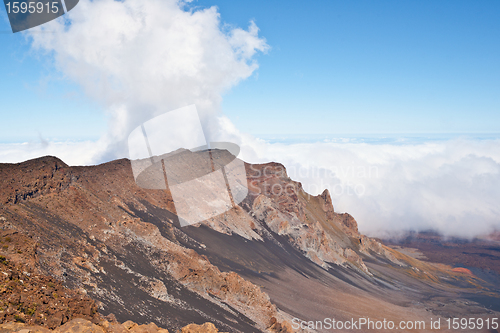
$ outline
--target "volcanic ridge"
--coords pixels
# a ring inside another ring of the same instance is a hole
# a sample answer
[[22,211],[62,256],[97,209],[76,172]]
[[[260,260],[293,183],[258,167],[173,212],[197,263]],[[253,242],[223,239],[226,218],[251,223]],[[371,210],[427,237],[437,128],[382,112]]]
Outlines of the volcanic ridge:
[[[292,326],[294,318],[306,321],[322,320],[327,317],[342,320],[361,317],[382,318],[397,321],[459,316],[497,317],[500,309],[490,306],[498,301],[498,292],[492,284],[469,272],[451,266],[423,261],[386,246],[379,241],[360,234],[355,219],[349,214],[335,212],[328,190],[317,196],[308,195],[299,183],[289,178],[283,165],[277,163],[245,164],[248,194],[242,202],[226,212],[194,225],[181,227],[170,191],[142,189],[134,180],[130,160],[122,159],[95,166],[71,167],[55,157],[44,157],[17,164],[0,164],[0,258],[2,303],[0,323],[17,319],[52,329],[78,320],[96,321],[98,317],[108,322],[133,320],[138,325],[154,325],[175,332],[191,324],[200,325],[210,322],[214,329],[226,332],[284,332],[301,331]],[[210,152],[215,162],[224,165],[235,158],[227,151],[214,149]],[[33,280],[30,289],[20,286],[20,280]],[[180,152],[179,158],[188,158],[195,152]],[[54,316],[48,311],[54,303]],[[54,302],[54,294],[62,296]]]

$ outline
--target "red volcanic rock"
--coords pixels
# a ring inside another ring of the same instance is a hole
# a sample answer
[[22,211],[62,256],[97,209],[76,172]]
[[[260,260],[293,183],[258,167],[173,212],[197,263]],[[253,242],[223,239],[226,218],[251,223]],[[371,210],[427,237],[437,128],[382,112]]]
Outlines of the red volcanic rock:
[[87,297],[64,287],[61,283],[54,278],[38,274],[29,267],[15,265],[4,256],[0,256],[0,323],[15,321],[31,324],[41,325],[53,329],[76,317],[98,320],[100,316],[97,312],[97,307],[94,301]]
[[181,333],[202,333],[200,332],[207,333],[217,333],[219,332],[217,328],[211,323],[204,323],[203,325],[191,324],[186,326],[182,328]]
[[462,273],[470,275],[474,275],[473,274],[469,269],[461,267],[457,267],[452,269],[453,272]]
[[356,221],[350,214],[346,213],[341,213],[343,214],[338,214],[337,217],[340,223],[347,228],[347,231],[354,236],[355,235],[359,235],[358,226]]
[[79,318],[70,321],[56,329],[54,332],[61,333],[78,333],[82,332],[89,333],[105,333],[105,330],[101,327],[92,323],[92,322]]
[[16,203],[27,199],[32,198],[62,190],[67,188],[72,178],[70,173],[64,172],[68,167],[65,163],[55,157],[47,156],[25,162],[16,164],[0,164],[0,203]]
[[[102,321],[96,324],[82,318],[78,318],[70,321],[61,326],[56,329],[52,330],[39,326],[33,326],[20,322],[11,322],[0,324],[0,331],[4,333],[16,332],[49,333],[53,332],[56,333],[169,333],[168,329],[159,328],[153,323],[141,325],[128,321],[122,324],[114,323],[110,323],[106,321]],[[176,331],[178,333],[218,333],[219,331],[214,324],[207,322],[201,325],[190,324]],[[282,329],[279,331],[274,329],[275,332],[291,332]],[[274,325],[281,325],[276,320]]]

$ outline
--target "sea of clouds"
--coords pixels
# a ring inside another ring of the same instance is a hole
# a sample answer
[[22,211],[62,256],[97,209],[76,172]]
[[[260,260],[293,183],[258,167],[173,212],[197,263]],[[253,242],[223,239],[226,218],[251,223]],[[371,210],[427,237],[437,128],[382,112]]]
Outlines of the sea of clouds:
[[[145,121],[170,110],[192,104],[197,106],[208,141],[231,141],[241,146],[240,159],[254,163],[277,161],[285,165],[291,178],[301,182],[305,190],[312,195],[320,194],[325,188],[329,189],[336,211],[349,212],[358,221],[361,232],[374,236],[395,236],[410,230],[419,231],[433,229],[450,236],[475,237],[500,228],[500,157],[499,140],[460,139],[406,143],[352,142],[348,140],[286,143],[266,141],[241,132],[220,111],[222,95],[239,82],[251,76],[259,68],[254,55],[267,52],[269,47],[253,21],[246,29],[222,24],[217,8],[198,9],[187,2],[168,0],[80,0],[79,7],[60,19],[34,29],[26,33],[35,51],[53,57],[56,69],[81,86],[88,97],[100,103],[109,116],[108,132],[97,141],[73,142],[34,142],[18,144],[0,144],[0,162],[18,162],[45,155],[57,156],[70,165],[86,165],[100,163],[128,156],[127,137],[131,131]],[[45,30],[53,33],[39,33]]]
[[249,140],[243,144],[242,159],[254,161],[274,160],[284,164],[290,177],[301,182],[305,191],[313,195],[320,194],[325,188],[329,190],[336,211],[349,213],[355,217],[362,233],[379,237],[399,237],[410,231],[420,231],[435,230],[447,236],[471,238],[500,229],[500,207],[498,203],[500,196],[500,140],[465,139],[457,139],[406,144],[350,143],[319,142],[315,143],[291,144],[269,143]]

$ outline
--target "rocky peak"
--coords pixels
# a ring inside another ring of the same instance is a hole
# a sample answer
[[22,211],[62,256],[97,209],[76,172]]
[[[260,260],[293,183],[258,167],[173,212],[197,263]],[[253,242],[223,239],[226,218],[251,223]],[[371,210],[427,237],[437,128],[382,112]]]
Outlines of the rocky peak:
[[[275,233],[288,237],[293,245],[315,263],[323,267],[328,267],[332,264],[353,267],[367,274],[371,274],[359,255],[361,252],[367,254],[376,242],[366,241],[362,243],[355,219],[350,215],[345,213],[341,214],[335,212],[329,192],[326,188],[319,196],[311,196],[304,191],[301,184],[290,179],[287,175],[285,167],[278,163],[267,163],[269,164],[247,165],[250,195],[248,200],[252,204],[245,207],[253,217],[261,221]],[[376,253],[386,253],[380,250]],[[260,234],[265,233],[261,229]]]
[[330,220],[331,219],[333,219],[334,215],[334,209],[332,201],[328,189],[325,189],[322,194],[319,195],[319,198],[321,206],[326,215],[326,218]]
[[350,214],[346,213],[342,213],[337,215],[338,218],[340,222],[346,229],[347,233],[348,233],[352,236],[359,236],[358,226],[356,221]]
[[15,203],[66,188],[72,180],[72,176],[68,166],[64,162],[57,158],[52,156],[43,157],[16,164],[0,164],[0,203]]

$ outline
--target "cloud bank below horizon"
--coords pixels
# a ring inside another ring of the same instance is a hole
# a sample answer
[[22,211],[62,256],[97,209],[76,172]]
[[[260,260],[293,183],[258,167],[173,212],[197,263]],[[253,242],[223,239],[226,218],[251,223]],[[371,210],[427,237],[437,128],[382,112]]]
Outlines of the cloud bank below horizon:
[[284,164],[290,177],[301,182],[305,191],[313,195],[319,195],[325,188],[329,190],[336,211],[350,213],[358,222],[360,231],[365,234],[378,237],[399,237],[410,231],[421,231],[434,230],[444,235],[471,238],[500,230],[500,208],[498,201],[500,194],[500,140],[483,140],[457,139],[439,142],[426,142],[411,144],[321,143],[289,144],[271,143],[247,140],[242,141],[242,159],[253,162],[276,161]]
[[[420,231],[435,230],[446,236],[470,238],[487,234],[500,229],[500,207],[497,202],[500,197],[500,140],[483,140],[461,139],[413,144],[397,144],[336,143],[328,142],[285,144],[268,142],[238,132],[227,118],[220,117],[222,130],[218,139],[238,143],[241,147],[240,159],[251,163],[278,162],[284,164],[291,179],[301,182],[305,191],[312,195],[318,195],[325,189],[329,190],[336,212],[349,212],[358,222],[360,231],[370,236],[383,237],[399,237],[410,231]],[[20,161],[45,155],[54,155],[71,165],[89,165],[99,145],[95,142],[67,143],[49,142],[43,145],[37,143],[0,145],[0,161]]]

